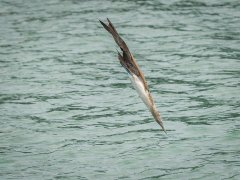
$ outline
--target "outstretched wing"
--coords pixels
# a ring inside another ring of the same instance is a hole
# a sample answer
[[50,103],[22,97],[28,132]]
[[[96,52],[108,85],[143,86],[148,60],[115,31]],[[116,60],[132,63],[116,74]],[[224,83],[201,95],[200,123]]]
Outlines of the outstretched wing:
[[138,78],[139,77],[142,82],[143,83],[146,90],[149,90],[148,86],[143,73],[140,68],[133,56],[128,47],[124,41],[120,36],[116,29],[108,18],[107,17],[108,25],[99,20],[100,22],[103,26],[113,37],[115,41],[120,48],[122,52],[122,54],[121,55],[118,51],[118,58],[121,64],[127,71],[129,73],[135,74]]

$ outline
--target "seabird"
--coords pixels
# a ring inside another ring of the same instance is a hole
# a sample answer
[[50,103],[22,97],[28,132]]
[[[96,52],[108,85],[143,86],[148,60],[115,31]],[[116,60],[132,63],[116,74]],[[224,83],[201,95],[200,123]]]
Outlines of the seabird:
[[122,53],[118,52],[118,58],[120,62],[121,65],[125,68],[134,87],[142,100],[148,108],[156,121],[161,127],[164,132],[166,133],[166,131],[163,125],[163,121],[162,120],[159,112],[157,109],[152,96],[149,89],[148,85],[143,73],[140,68],[136,61],[136,60],[123,39],[120,36],[116,29],[108,18],[107,17],[108,25],[99,20],[102,25],[113,37],[115,41],[120,48],[122,52]]

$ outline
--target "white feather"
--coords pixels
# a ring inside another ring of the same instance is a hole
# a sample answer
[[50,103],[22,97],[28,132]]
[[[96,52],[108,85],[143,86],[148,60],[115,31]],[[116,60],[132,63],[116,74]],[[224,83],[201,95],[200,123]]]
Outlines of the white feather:
[[134,73],[131,77],[131,75],[129,76],[132,83],[137,92],[142,100],[149,109],[150,109],[151,106],[151,102],[149,98],[149,93],[145,88],[143,83]]

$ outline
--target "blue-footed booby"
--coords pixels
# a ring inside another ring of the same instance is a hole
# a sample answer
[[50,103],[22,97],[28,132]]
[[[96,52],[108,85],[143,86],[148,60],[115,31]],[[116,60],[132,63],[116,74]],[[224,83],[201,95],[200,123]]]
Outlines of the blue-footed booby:
[[159,111],[157,109],[152,96],[149,89],[148,85],[143,73],[140,68],[136,61],[136,60],[133,55],[130,51],[127,45],[123,39],[120,36],[116,29],[108,18],[107,17],[108,24],[103,23],[100,19],[99,21],[103,26],[113,37],[115,41],[120,48],[122,52],[122,53],[118,52],[118,58],[120,62],[120,64],[124,67],[127,72],[134,87],[142,100],[148,108],[156,121],[161,127],[164,132],[166,133]]

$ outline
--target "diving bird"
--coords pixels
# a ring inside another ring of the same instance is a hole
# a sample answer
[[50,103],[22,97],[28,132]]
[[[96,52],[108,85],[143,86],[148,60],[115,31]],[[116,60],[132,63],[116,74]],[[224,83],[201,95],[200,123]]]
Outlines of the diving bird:
[[121,54],[118,50],[118,58],[120,62],[120,64],[124,67],[128,74],[130,79],[133,86],[136,90],[142,100],[148,108],[156,121],[161,127],[164,132],[166,133],[159,111],[157,109],[152,96],[149,89],[148,85],[143,73],[140,68],[136,61],[136,60],[133,55],[130,51],[127,45],[123,39],[120,36],[116,29],[108,18],[107,17],[108,24],[103,23],[101,20],[99,20],[102,25],[113,37],[115,41],[120,48],[122,52]]

